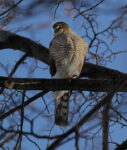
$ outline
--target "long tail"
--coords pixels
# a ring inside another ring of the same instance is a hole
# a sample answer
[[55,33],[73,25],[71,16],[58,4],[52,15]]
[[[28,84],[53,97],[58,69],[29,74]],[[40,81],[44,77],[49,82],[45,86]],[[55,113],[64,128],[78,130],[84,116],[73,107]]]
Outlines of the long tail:
[[56,100],[55,116],[55,123],[58,125],[63,126],[67,126],[68,124],[68,116],[69,106],[69,102],[70,92],[69,91],[65,93],[63,93],[65,94],[57,99]]

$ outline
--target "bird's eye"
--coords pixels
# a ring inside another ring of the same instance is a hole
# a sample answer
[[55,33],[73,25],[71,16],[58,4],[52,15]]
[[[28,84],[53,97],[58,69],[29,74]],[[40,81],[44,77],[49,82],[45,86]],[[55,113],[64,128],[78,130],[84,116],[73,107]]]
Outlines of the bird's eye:
[[55,29],[55,33],[59,31],[61,28],[61,26],[57,26]]

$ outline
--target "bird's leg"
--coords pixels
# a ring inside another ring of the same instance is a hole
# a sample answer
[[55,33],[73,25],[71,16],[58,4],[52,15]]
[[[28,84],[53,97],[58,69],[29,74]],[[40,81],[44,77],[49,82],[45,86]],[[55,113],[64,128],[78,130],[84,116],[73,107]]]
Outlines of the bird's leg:
[[77,75],[73,75],[72,78],[72,79],[76,79],[78,76]]
[[75,75],[71,76],[73,77],[68,78],[69,82],[70,84],[73,78],[74,79],[75,79],[79,76]]

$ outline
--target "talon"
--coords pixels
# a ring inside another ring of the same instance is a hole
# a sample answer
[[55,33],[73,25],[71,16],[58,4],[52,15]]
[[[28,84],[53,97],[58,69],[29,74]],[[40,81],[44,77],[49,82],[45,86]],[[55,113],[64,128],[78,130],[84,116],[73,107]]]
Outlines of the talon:
[[69,82],[70,84],[73,78],[74,79],[75,79],[79,76],[75,75],[74,75],[70,78],[68,78]]
[[78,76],[77,75],[73,75],[72,78],[72,79],[76,79]]

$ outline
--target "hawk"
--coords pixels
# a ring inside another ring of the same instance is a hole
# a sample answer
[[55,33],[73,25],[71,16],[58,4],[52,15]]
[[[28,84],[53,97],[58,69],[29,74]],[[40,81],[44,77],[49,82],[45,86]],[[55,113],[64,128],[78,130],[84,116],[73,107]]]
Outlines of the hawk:
[[[50,71],[52,78],[56,78],[71,79],[76,78],[80,75],[88,49],[88,45],[86,41],[74,32],[72,30],[69,26],[69,25],[63,22],[57,22],[53,25],[54,33],[54,37],[50,44],[49,48],[50,50]],[[68,118],[69,102],[70,92],[68,91],[56,91],[52,93],[56,103],[55,108],[55,123],[58,125],[63,126],[67,126],[68,124]]]

